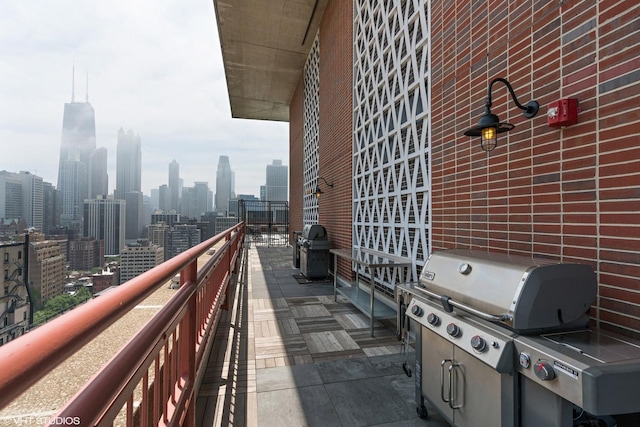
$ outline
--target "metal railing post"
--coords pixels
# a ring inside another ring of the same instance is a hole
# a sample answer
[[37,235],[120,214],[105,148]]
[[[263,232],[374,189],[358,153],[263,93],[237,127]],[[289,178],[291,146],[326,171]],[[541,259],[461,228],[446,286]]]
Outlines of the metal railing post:
[[[197,292],[192,295],[187,304],[187,311],[180,323],[179,364],[178,373],[183,379],[183,386],[185,390],[193,388],[195,384],[196,373],[195,369],[196,359],[196,337],[198,329],[196,324],[197,320],[197,310],[196,299],[199,297]],[[197,283],[197,259],[193,261],[182,270],[180,278],[182,287],[188,283]],[[186,416],[182,425],[186,427],[191,427],[195,426],[195,398],[191,398],[186,409]]]

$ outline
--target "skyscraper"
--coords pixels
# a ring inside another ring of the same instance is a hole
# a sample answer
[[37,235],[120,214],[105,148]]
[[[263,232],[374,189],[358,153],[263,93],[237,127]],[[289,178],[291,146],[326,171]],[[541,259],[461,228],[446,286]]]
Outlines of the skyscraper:
[[131,191],[125,194],[126,207],[125,208],[125,238],[128,243],[134,243],[141,237],[142,225],[143,201],[143,196],[141,192]]
[[104,240],[104,251],[105,255],[118,255],[120,251],[125,245],[125,201],[102,196],[95,199],[87,199],[84,203],[84,215],[85,219],[83,233],[84,237],[94,237],[100,240]]
[[149,242],[153,244],[163,248],[163,261],[168,259],[169,251],[168,239],[170,227],[164,222],[161,221],[157,223],[151,224],[148,228],[148,238]]
[[42,178],[28,172],[13,173],[5,171],[0,171],[0,218],[18,219],[20,218],[24,219],[29,227],[34,227],[40,230],[43,228],[43,182]]
[[60,214],[60,193],[51,183],[43,182],[43,227],[42,231],[47,235],[53,232],[55,228],[59,226]]
[[88,198],[95,198],[96,196],[108,194],[108,184],[107,161],[107,149],[103,147],[99,147],[90,154],[88,173],[88,185],[89,193]]
[[61,225],[77,229],[82,229],[82,210],[83,202],[88,196],[88,168],[90,155],[96,148],[95,113],[93,108],[88,101],[88,88],[85,102],[75,102],[74,85],[72,82],[72,93],[71,102],[64,105],[63,125],[61,143],[58,177],[58,189],[61,194]]
[[125,209],[125,240],[134,241],[140,238],[142,206],[141,179],[141,138],[130,129],[126,133],[121,127],[118,132],[117,154],[116,161],[116,187],[114,193],[116,199],[122,200],[126,200]]
[[22,183],[22,193],[23,197],[22,202],[22,213],[24,218],[29,226],[42,230],[43,226],[43,179],[40,177],[25,171],[21,171],[18,176]]
[[196,218],[199,219],[206,212],[211,211],[210,195],[210,191],[208,186],[208,182],[198,182],[198,181],[194,183],[194,188],[196,199],[196,211],[197,215]]
[[185,187],[183,189],[181,201],[181,215],[184,217],[196,219],[199,218],[197,211],[197,203],[196,192],[194,187]]
[[207,182],[195,182],[193,187],[187,187],[183,188],[181,203],[181,214],[186,217],[199,220],[205,212],[211,211],[211,203],[212,197]]
[[232,185],[233,177],[233,173],[230,166],[229,157],[225,155],[220,155],[216,176],[215,210],[220,213],[226,214],[229,209],[229,200],[231,199],[233,191]]
[[201,234],[196,225],[181,224],[177,224],[168,232],[168,240],[169,250],[168,257],[171,258],[200,243],[201,241]]
[[169,187],[163,184],[159,187],[158,196],[158,203],[159,209],[165,212],[170,212],[170,194]]
[[126,134],[121,127],[118,133],[117,153],[116,164],[116,180],[115,199],[125,200],[125,195],[130,192],[141,192],[141,139],[139,135],[135,135],[131,129]]
[[273,160],[272,164],[266,166],[266,174],[265,197],[268,201],[288,201],[288,167],[282,164],[282,160]]
[[168,183],[169,195],[168,206],[169,210],[174,210],[178,212],[180,202],[181,194],[181,189],[179,173],[179,165],[174,158],[173,160],[169,165],[169,178]]

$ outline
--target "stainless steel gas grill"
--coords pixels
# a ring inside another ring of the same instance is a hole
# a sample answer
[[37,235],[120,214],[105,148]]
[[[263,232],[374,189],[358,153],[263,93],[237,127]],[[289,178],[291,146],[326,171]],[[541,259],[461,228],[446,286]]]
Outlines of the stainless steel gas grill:
[[397,289],[398,306],[413,323],[416,336],[416,398],[420,415],[427,416],[425,398],[454,426],[480,426],[565,427],[608,424],[581,424],[581,420],[607,422],[602,416],[640,411],[640,393],[630,393],[640,382],[640,347],[598,331],[589,331],[587,313],[596,296],[597,280],[591,267],[579,264],[561,263],[545,259],[514,256],[467,250],[446,250],[433,253],[426,262],[418,283],[401,285]]
[[328,239],[327,233],[324,226],[317,224],[308,224],[303,227],[301,235],[298,239],[297,244],[300,248],[300,265],[301,273],[307,278],[320,278],[328,276],[329,260],[329,250],[331,247],[331,243]]

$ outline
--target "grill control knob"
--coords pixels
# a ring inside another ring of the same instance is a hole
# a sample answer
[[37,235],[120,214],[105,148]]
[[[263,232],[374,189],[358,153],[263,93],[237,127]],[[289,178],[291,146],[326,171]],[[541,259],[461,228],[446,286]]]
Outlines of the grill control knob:
[[476,335],[471,338],[471,347],[478,352],[482,353],[483,352],[487,350],[487,347],[485,339],[477,335]]
[[555,376],[555,372],[552,366],[548,361],[544,360],[539,360],[534,366],[534,371],[537,377],[544,381],[554,380]]
[[459,273],[465,275],[467,275],[471,273],[472,269],[471,265],[470,265],[467,263],[462,263],[459,267]]
[[420,306],[416,305],[415,305],[411,307],[411,313],[416,316],[419,317],[421,317],[424,313],[424,312]]
[[434,326],[438,326],[440,323],[440,318],[434,313],[429,313],[429,314],[427,317],[427,322],[430,324]]
[[461,336],[461,332],[460,327],[453,323],[451,323],[447,325],[446,330],[449,335],[453,337],[457,337]]

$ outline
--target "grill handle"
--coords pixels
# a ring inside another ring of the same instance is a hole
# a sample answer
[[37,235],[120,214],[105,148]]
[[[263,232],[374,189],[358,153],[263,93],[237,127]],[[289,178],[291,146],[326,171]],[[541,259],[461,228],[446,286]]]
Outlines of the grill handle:
[[[452,405],[451,400],[451,368],[453,365],[453,359],[443,359],[441,362],[441,377],[440,375],[441,383],[441,398],[443,402],[447,403],[451,406]],[[449,391],[447,396],[445,398],[445,366],[450,363],[449,374]]]
[[459,309],[472,314],[485,320],[497,322],[502,321],[513,321],[512,317],[508,314],[492,314],[481,311],[460,302],[450,299],[449,297],[437,294],[424,288],[415,288],[431,297],[441,301],[445,310],[450,306],[455,307]]
[[455,404],[453,400],[458,398],[457,393],[456,385],[457,379],[456,369],[457,369],[461,366],[453,361],[449,368],[449,390],[450,395],[449,397],[448,404],[451,409],[459,409],[463,407],[462,403]]

